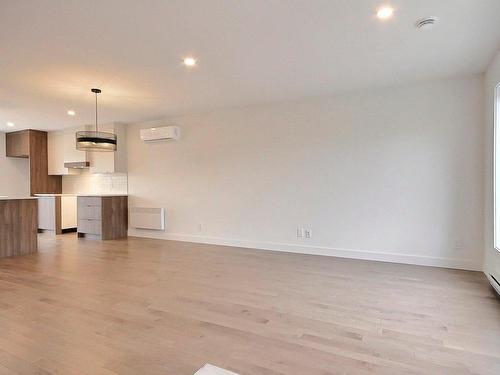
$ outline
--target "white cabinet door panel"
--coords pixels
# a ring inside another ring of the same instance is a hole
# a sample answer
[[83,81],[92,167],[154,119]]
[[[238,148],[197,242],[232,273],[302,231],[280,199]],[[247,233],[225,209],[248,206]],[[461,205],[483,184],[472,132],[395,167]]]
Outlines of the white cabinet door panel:
[[83,206],[101,206],[102,198],[100,197],[93,197],[85,196],[81,196],[79,197],[78,198],[78,207]]
[[77,228],[77,196],[62,196],[61,199],[61,225],[62,229]]
[[101,235],[102,233],[102,222],[99,220],[83,219],[79,219],[78,222],[78,232],[80,233],[97,235]]
[[40,229],[54,231],[56,230],[56,211],[55,202],[56,198],[52,197],[39,197],[38,200],[38,228]]

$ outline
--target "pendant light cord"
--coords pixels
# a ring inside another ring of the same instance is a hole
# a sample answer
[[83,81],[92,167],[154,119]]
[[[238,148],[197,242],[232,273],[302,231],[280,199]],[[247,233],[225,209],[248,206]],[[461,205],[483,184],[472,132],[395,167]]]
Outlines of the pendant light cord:
[[96,132],[98,132],[98,100],[98,94],[96,91],[95,96],[95,124]]
[[100,92],[102,91],[98,88],[92,88],[91,91],[92,92],[95,94],[95,131],[98,132],[98,94],[102,93]]

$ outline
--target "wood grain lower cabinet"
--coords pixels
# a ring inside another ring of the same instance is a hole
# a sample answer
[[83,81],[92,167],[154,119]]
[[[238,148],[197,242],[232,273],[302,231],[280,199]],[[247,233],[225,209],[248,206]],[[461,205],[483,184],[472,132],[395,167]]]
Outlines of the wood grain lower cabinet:
[[79,196],[77,203],[78,227],[78,237],[88,236],[95,237],[105,240],[117,239],[127,237],[128,225],[128,196]]
[[25,255],[37,252],[38,205],[37,199],[2,199],[0,202],[0,258],[4,257]]

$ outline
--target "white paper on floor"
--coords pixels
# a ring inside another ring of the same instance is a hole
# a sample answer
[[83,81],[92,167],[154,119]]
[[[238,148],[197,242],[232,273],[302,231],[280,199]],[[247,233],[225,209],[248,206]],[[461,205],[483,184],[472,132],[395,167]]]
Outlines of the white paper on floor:
[[207,363],[204,367],[197,371],[194,375],[238,375],[238,374],[214,366]]

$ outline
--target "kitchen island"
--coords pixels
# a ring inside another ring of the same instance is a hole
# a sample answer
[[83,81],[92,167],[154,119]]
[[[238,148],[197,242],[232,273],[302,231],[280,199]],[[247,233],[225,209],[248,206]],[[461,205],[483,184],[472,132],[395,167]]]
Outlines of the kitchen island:
[[0,258],[13,256],[28,255],[26,254],[36,253],[38,249],[37,242],[38,216],[38,203],[37,198],[31,197],[11,198],[3,196],[0,200]]

